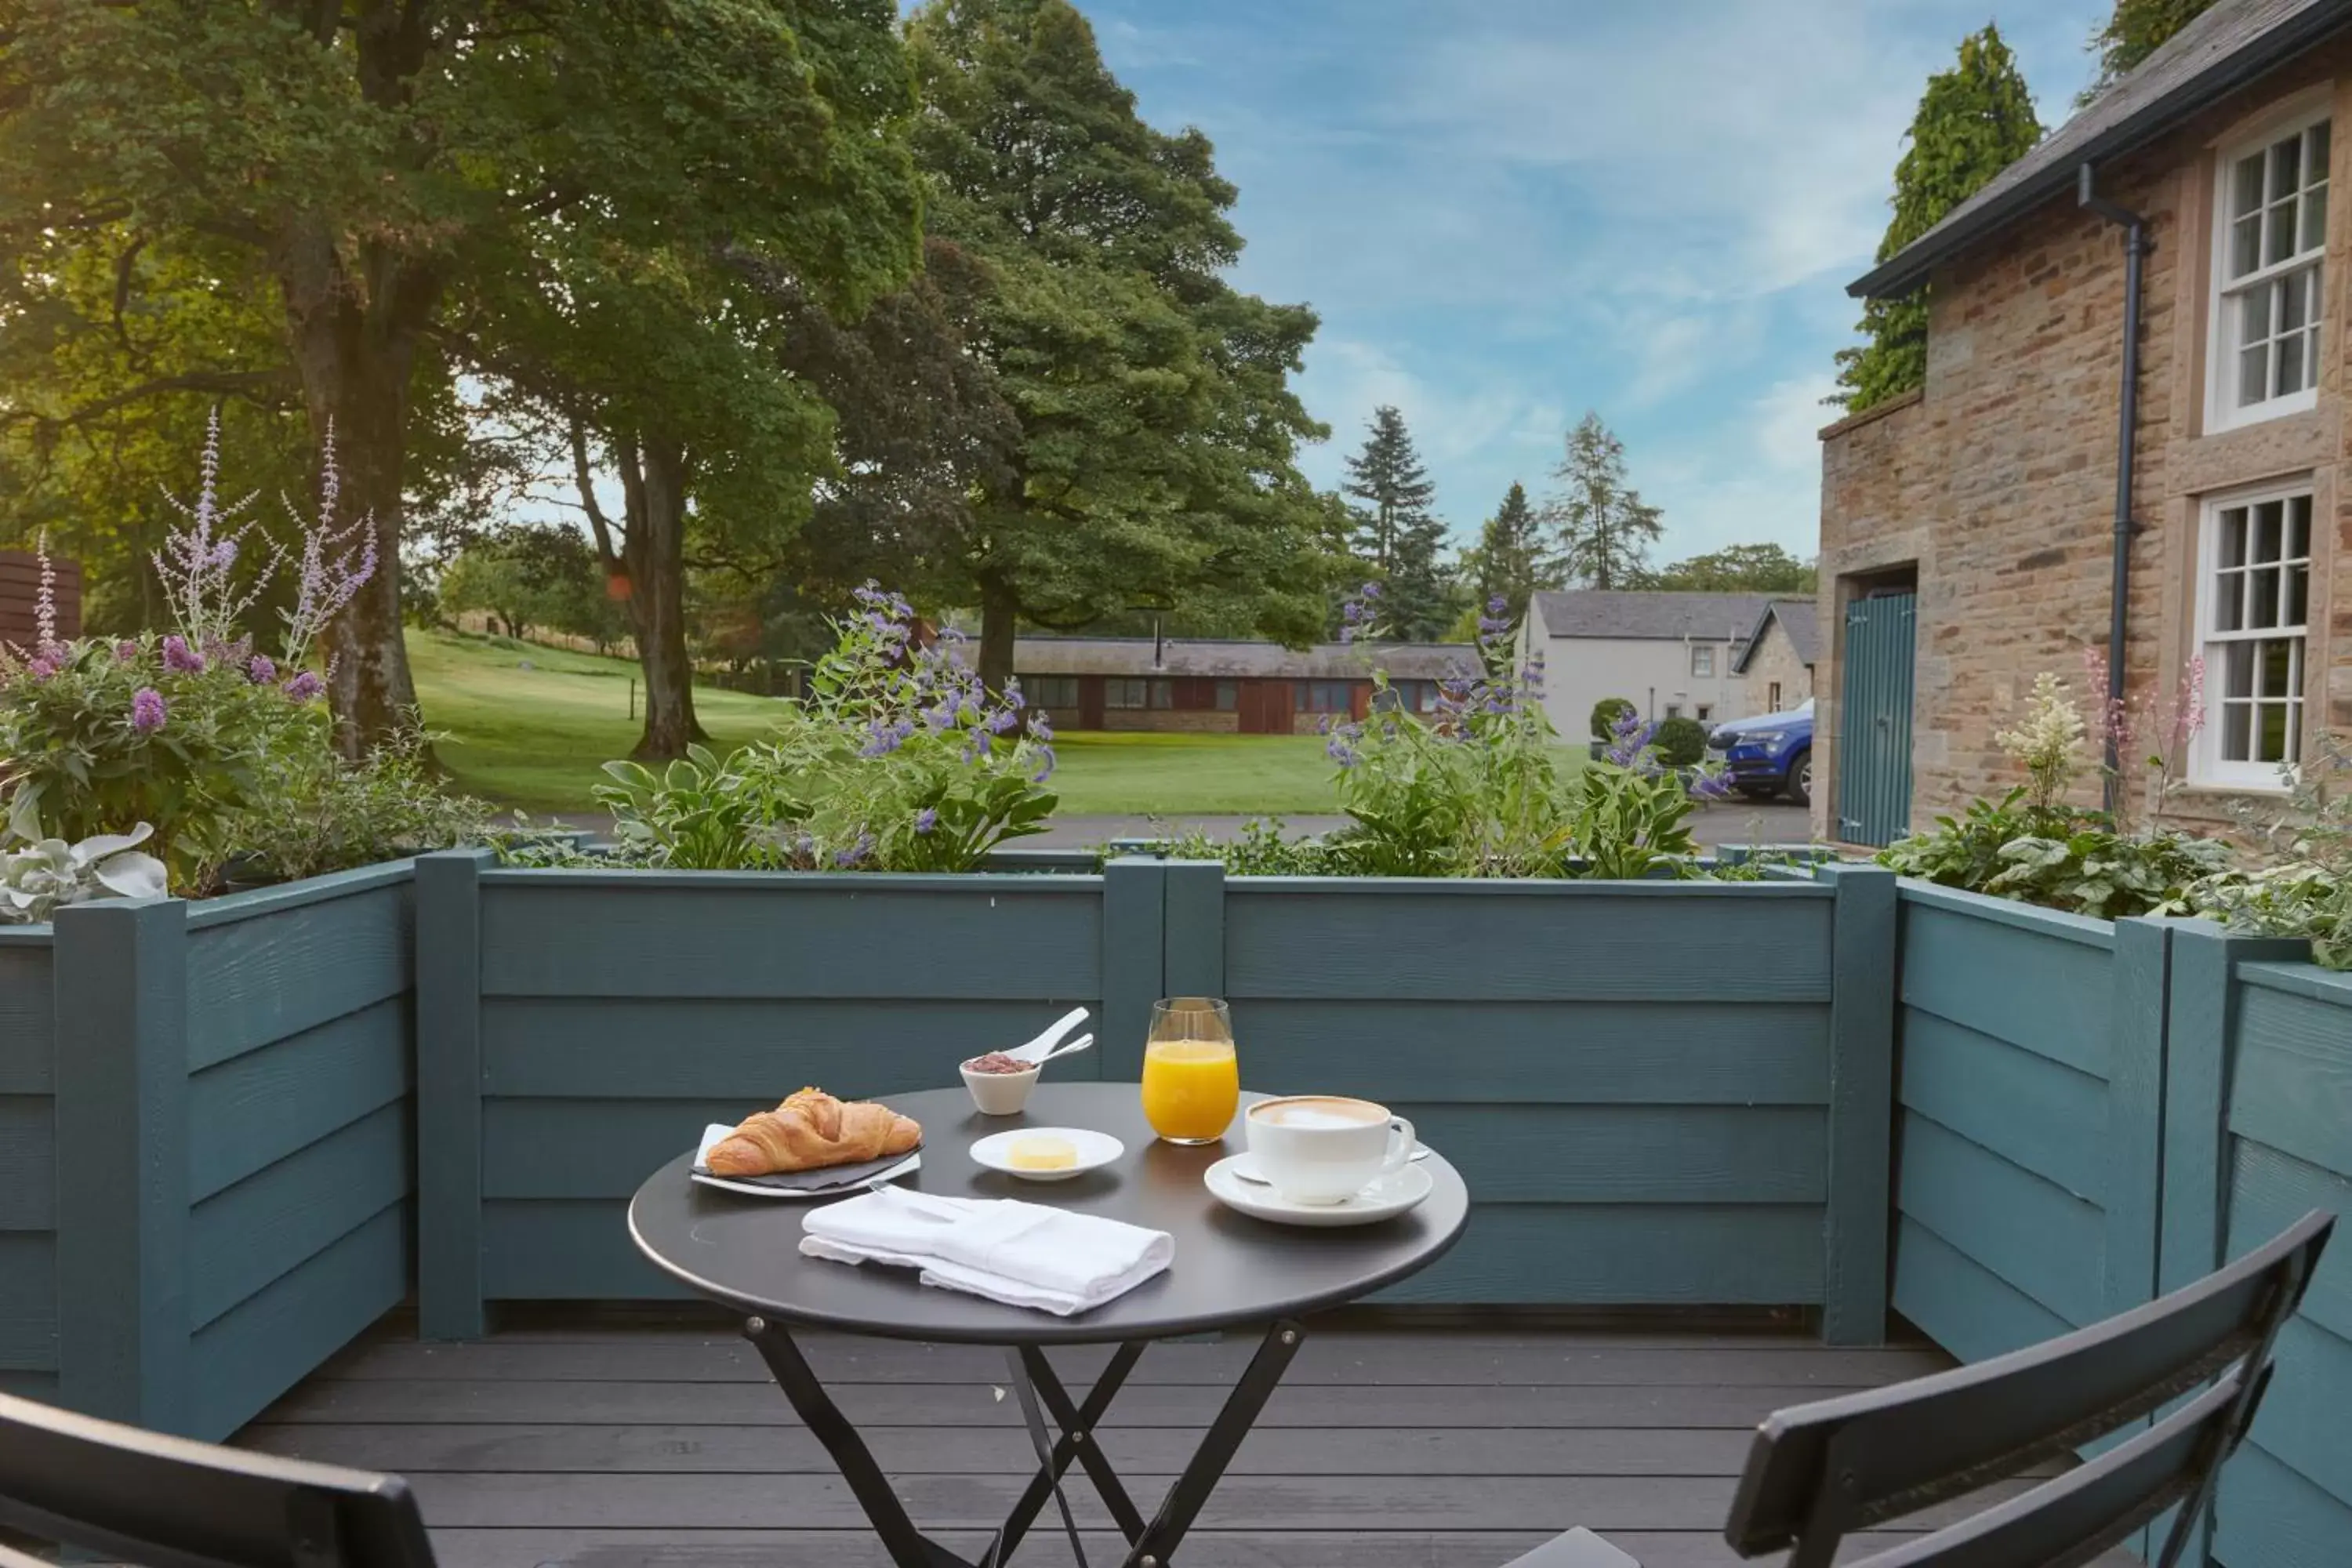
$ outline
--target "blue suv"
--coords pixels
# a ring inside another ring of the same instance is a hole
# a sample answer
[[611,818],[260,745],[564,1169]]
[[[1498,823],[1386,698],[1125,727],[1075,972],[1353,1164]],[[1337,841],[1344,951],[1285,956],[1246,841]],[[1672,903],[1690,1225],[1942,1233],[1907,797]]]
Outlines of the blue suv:
[[1809,700],[1795,710],[1728,721],[1717,728],[1709,740],[1709,750],[1725,763],[1735,786],[1752,799],[1764,799],[1781,794],[1797,805],[1810,805],[1813,703]]

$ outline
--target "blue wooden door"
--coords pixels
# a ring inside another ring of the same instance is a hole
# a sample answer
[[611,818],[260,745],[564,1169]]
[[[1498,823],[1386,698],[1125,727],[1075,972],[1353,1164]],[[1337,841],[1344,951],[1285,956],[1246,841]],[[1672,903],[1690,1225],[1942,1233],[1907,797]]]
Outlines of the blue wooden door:
[[1909,830],[1916,594],[1906,593],[1856,599],[1846,609],[1844,677],[1840,718],[1842,731],[1836,799],[1838,839],[1883,847]]

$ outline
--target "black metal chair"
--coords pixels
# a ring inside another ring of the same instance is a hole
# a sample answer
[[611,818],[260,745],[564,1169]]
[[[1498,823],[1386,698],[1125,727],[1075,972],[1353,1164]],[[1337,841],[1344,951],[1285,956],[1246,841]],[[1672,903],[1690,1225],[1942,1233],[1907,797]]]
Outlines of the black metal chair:
[[[2315,1210],[2268,1245],[2179,1291],[2071,1334],[1954,1372],[1774,1413],[1758,1429],[1725,1533],[1743,1558],[1788,1550],[1787,1568],[1827,1568],[1846,1534],[1966,1495],[2114,1432],[2185,1394],[2192,1400],[2137,1435],[2025,1493],[1853,1564],[1851,1568],[2074,1568],[2176,1509],[2155,1568],[2173,1568],[2194,1536],[2221,1467],[2248,1432],[2271,1373],[2276,1334],[2296,1310],[2336,1220]],[[1517,1560],[1510,1568],[1628,1568],[1633,1559],[1580,1530]]]
[[[434,1558],[413,1494],[400,1479],[217,1447],[76,1415],[20,1398],[0,1395],[0,1527],[144,1568],[434,1568]],[[0,1568],[46,1568],[39,1560],[0,1542]]]

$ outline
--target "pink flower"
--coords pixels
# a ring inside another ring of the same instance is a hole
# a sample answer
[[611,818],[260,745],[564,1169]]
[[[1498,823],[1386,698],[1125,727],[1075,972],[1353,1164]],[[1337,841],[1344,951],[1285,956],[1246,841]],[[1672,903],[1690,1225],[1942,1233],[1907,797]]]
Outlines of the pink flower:
[[59,667],[58,661],[47,654],[42,654],[32,659],[27,666],[28,672],[37,682],[45,682],[51,679],[58,672]]
[[164,726],[168,714],[167,704],[162,695],[152,688],[142,688],[134,695],[132,701],[132,728],[142,734],[150,734]]
[[315,700],[324,690],[324,682],[315,671],[301,670],[285,683],[284,689],[289,697],[297,701],[306,702]]

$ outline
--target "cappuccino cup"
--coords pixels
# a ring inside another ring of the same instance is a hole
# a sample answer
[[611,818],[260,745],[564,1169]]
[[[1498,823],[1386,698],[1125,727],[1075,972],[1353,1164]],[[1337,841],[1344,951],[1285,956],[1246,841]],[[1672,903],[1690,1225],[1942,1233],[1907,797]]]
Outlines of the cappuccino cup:
[[1412,1123],[1372,1101],[1337,1096],[1294,1096],[1258,1101],[1248,1108],[1244,1118],[1247,1145],[1259,1172],[1281,1197],[1293,1202],[1324,1206],[1344,1201],[1381,1175],[1401,1169],[1409,1160],[1416,1140]]

